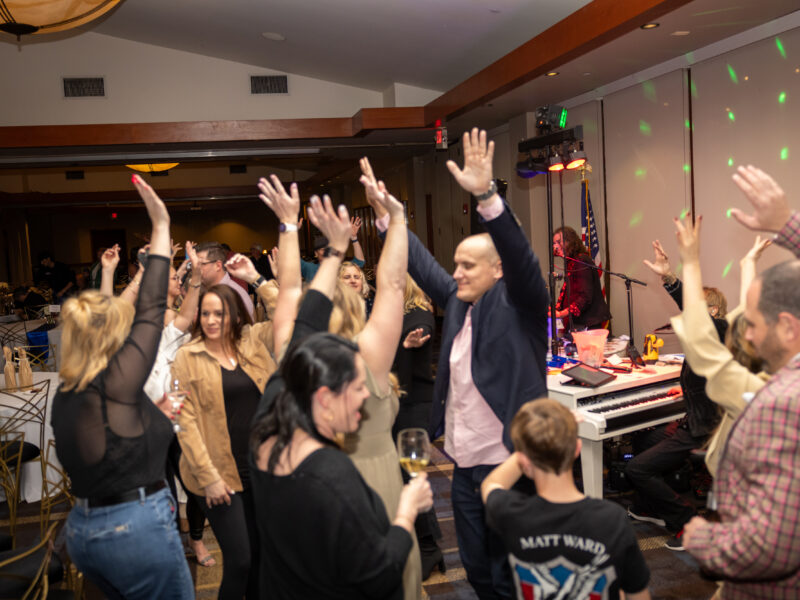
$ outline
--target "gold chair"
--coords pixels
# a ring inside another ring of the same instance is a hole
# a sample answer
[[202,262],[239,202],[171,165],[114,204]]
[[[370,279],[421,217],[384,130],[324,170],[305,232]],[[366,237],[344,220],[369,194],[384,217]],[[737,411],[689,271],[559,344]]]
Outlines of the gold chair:
[[[18,596],[22,600],[45,600],[48,595],[49,586],[48,575],[48,568],[50,561],[53,547],[52,543],[57,525],[53,524],[37,544],[0,562],[0,586],[5,591],[6,586],[15,588],[15,593],[22,593]],[[34,573],[29,571],[22,565],[25,559],[43,551],[42,559]],[[6,585],[1,584],[3,579],[12,581]],[[29,582],[27,588],[23,587]]]
[[21,351],[24,351],[29,361],[32,370],[37,370],[45,372],[58,372],[57,361],[57,344],[48,344],[39,345],[24,345],[16,346],[13,350],[15,355],[14,360],[18,364],[21,357]]
[[[42,472],[43,485],[46,478],[46,462],[44,458],[45,446],[45,428],[47,421],[47,404],[51,381],[48,379],[29,388],[13,389],[0,389],[0,444],[5,448],[0,456],[4,458],[0,473],[9,508],[9,513],[14,515],[14,523],[20,498],[20,479],[22,467],[25,462],[39,461]],[[39,455],[33,455],[32,450],[35,446]],[[30,459],[24,454],[31,454]]]
[[18,493],[24,443],[24,435],[20,432],[8,431],[0,436],[0,485],[6,498],[9,515],[9,531],[12,541],[12,548],[15,547],[16,541],[17,512],[19,497]]

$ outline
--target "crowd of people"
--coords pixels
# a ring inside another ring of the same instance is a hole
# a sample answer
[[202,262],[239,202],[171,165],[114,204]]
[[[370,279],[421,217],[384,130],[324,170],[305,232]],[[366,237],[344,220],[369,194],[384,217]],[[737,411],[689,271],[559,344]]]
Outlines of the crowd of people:
[[[279,221],[279,246],[267,255],[255,244],[247,258],[216,242],[186,243],[184,263],[175,269],[168,211],[156,193],[139,175],[132,176],[152,223],[150,241],[122,293],[114,294],[120,247],[105,248],[88,277],[93,288],[73,294],[79,286],[51,256],[41,257],[55,298],[63,299],[61,384],[53,402],[52,421],[58,457],[71,479],[76,502],[66,522],[67,549],[75,565],[110,598],[193,598],[194,588],[180,537],[175,478],[186,491],[190,549],[200,567],[216,562],[201,540],[206,519],[219,543],[224,567],[219,598],[422,598],[422,582],[434,569],[445,570],[431,488],[424,471],[412,478],[401,469],[395,443],[399,430],[422,426],[434,438],[444,435],[444,452],[454,463],[451,498],[459,552],[469,582],[480,600],[522,598],[648,598],[649,572],[629,517],[661,524],[672,536],[667,545],[693,554],[707,575],[724,582],[717,593],[723,598],[792,598],[800,585],[800,549],[796,511],[800,490],[800,416],[793,393],[800,370],[800,261],[786,261],[756,276],[755,262],[770,242],[759,238],[742,262],[742,308],[728,312],[724,296],[714,288],[704,288],[699,267],[700,219],[675,221],[684,281],[677,279],[660,241],[648,266],[660,276],[681,312],[672,323],[687,353],[680,380],[687,418],[639,436],[636,455],[626,468],[637,497],[628,514],[617,504],[584,496],[572,476],[581,445],[574,414],[547,396],[546,361],[550,297],[538,261],[508,203],[498,194],[493,175],[494,143],[476,128],[462,137],[464,164],[446,163],[458,186],[475,197],[484,233],[467,237],[456,246],[453,274],[446,271],[407,227],[404,208],[362,158],[361,181],[383,243],[372,286],[366,279],[358,235],[361,223],[325,197],[310,197],[307,218],[318,231],[314,263],[302,261],[299,240],[301,199],[296,183],[287,187],[275,176],[258,181],[260,199]],[[555,308],[571,329],[603,326],[610,317],[594,267],[574,229],[561,228],[553,239],[554,254],[565,257],[568,283]],[[732,213],[747,228],[776,233],[776,243],[800,255],[800,220],[775,182],[757,168],[743,166],[733,178],[754,208]],[[697,449],[705,449],[720,520],[702,519],[662,478]],[[433,377],[434,304],[444,311],[438,367]],[[19,291],[22,306],[34,290]]]

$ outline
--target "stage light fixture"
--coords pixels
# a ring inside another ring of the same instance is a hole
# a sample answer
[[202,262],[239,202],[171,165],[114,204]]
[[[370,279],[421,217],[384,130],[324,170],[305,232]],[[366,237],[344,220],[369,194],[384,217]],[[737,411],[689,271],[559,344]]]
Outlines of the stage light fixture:
[[527,179],[533,178],[537,175],[546,173],[548,169],[548,165],[539,157],[528,155],[527,159],[522,160],[517,163],[515,169],[517,174],[521,177]]
[[555,154],[549,158],[548,165],[548,171],[554,172],[561,171],[565,169],[565,165],[562,158],[559,154]]
[[567,123],[567,109],[561,106],[555,105],[546,105],[536,109],[535,115],[536,117],[536,127],[540,134],[549,132],[565,128]]
[[569,159],[566,165],[566,170],[572,170],[577,169],[584,165],[587,159],[584,150],[577,150],[569,153]]

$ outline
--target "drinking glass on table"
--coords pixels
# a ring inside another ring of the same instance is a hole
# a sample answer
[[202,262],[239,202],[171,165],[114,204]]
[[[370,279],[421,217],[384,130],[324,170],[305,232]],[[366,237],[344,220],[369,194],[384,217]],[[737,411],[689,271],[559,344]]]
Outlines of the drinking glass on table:
[[400,431],[397,438],[397,446],[400,464],[408,473],[411,478],[416,477],[418,473],[424,470],[430,462],[430,444],[427,432],[421,428],[409,428]]

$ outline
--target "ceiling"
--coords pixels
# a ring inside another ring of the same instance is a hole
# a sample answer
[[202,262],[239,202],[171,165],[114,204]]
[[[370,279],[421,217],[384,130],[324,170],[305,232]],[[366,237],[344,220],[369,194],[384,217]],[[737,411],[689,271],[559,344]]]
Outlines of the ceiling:
[[[259,66],[269,69],[383,91],[394,82],[454,93],[488,73],[502,71],[503,63],[494,63],[588,3],[584,0],[384,0],[375,3],[364,0],[240,0],[224,2],[217,0],[129,0],[84,30]],[[797,0],[696,0],[687,3],[675,0],[679,8],[657,18],[660,27],[645,31],[635,25],[609,36],[610,41],[551,66],[560,73],[554,77],[538,76],[510,90],[489,87],[475,106],[447,122],[451,140],[473,125],[489,129],[507,122],[510,118],[539,106],[593,93],[600,96],[608,84],[658,64],[684,56],[687,67],[692,61],[690,52],[798,10]],[[320,150],[312,156],[281,157],[280,168],[296,168],[315,173],[310,178],[317,184],[352,170],[353,158],[367,153],[398,162],[431,149],[431,131],[420,129],[374,131],[362,137],[266,142],[268,147],[312,147]],[[13,165],[17,169],[38,166],[108,164],[107,148],[82,147],[31,151],[31,163]],[[205,160],[225,160],[223,150],[252,150],[252,159],[246,155],[230,159],[229,163],[245,163],[257,158],[265,143],[172,146],[174,151],[208,151]],[[263,38],[263,32],[276,32],[286,37],[281,43]],[[5,157],[22,155],[18,150],[0,150],[0,169]],[[117,148],[113,150],[153,152],[151,148]],[[688,35],[672,35],[677,31],[688,31]]]

